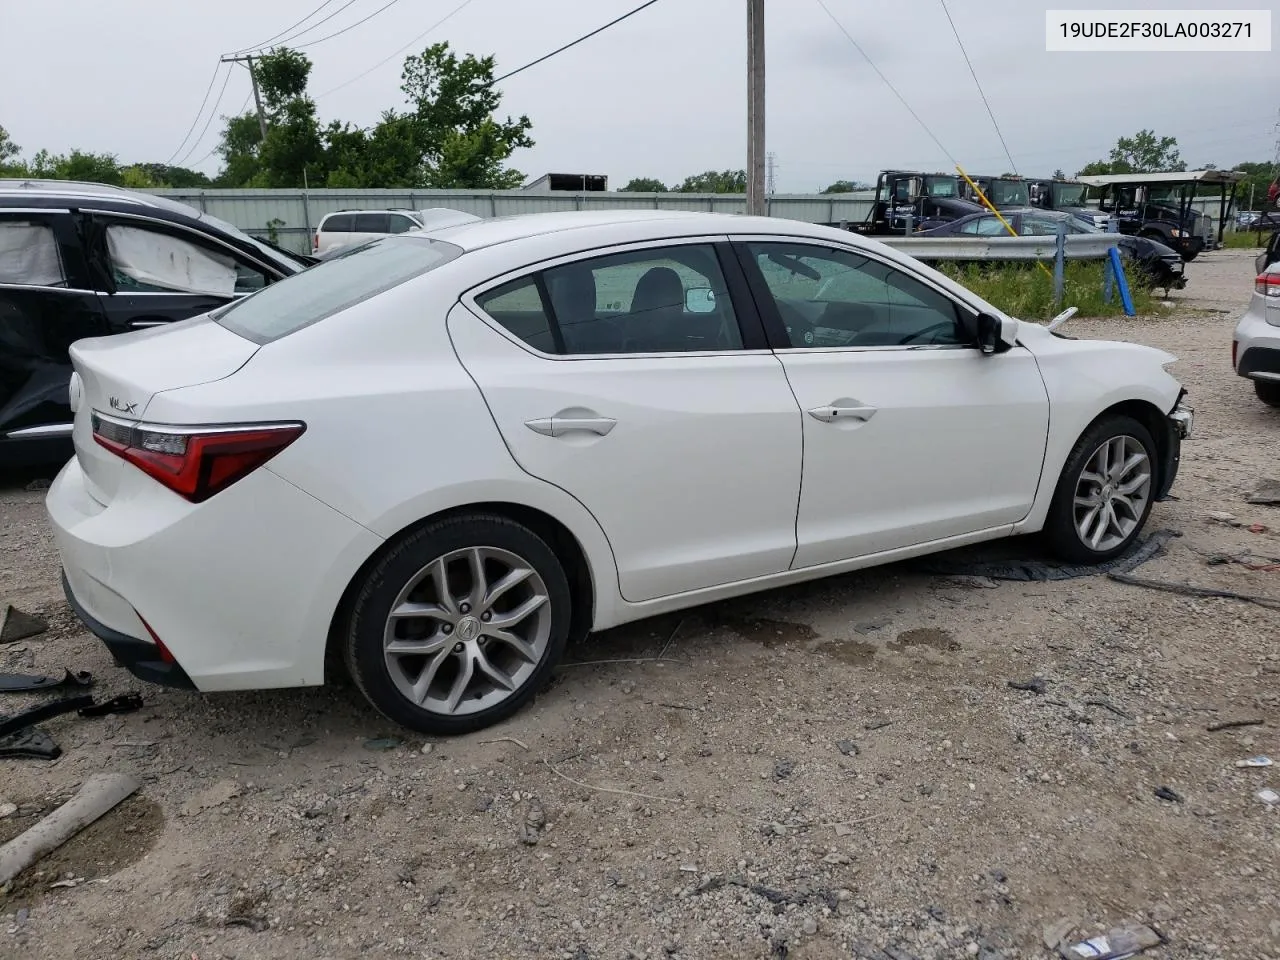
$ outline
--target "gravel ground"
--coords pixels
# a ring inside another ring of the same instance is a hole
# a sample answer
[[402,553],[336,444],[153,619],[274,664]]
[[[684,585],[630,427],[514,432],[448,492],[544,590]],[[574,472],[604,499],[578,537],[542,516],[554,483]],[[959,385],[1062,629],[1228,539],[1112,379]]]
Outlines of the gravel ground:
[[[509,723],[477,735],[429,743],[387,726],[349,688],[201,696],[137,684],[76,624],[62,600],[40,493],[13,483],[0,493],[0,597],[51,620],[48,634],[0,649],[0,671],[92,670],[101,696],[141,689],[145,709],[116,719],[59,718],[44,725],[66,751],[58,761],[0,760],[0,802],[2,841],[32,823],[96,771],[123,770],[141,777],[141,792],[25,875],[0,901],[0,956],[19,958],[415,957],[712,958],[1013,958],[1045,956],[1044,931],[1063,920],[1088,936],[1127,920],[1149,923],[1166,939],[1149,957],[1280,959],[1280,812],[1254,795],[1280,783],[1276,769],[1237,768],[1236,760],[1260,753],[1280,758],[1277,613],[1262,605],[1157,592],[1098,577],[1034,583],[929,576],[900,565],[662,617],[597,636],[572,653],[547,692]],[[1222,250],[1191,263],[1189,286],[1165,319],[1071,321],[1074,335],[1138,340],[1172,350],[1198,413],[1174,499],[1156,506],[1151,526],[1181,532],[1141,576],[1280,597],[1277,574],[1210,557],[1280,558],[1280,511],[1244,501],[1261,480],[1278,475],[1275,417],[1229,369],[1230,331],[1251,290],[1251,253]],[[1262,720],[1260,725],[1209,731],[1230,720]]]

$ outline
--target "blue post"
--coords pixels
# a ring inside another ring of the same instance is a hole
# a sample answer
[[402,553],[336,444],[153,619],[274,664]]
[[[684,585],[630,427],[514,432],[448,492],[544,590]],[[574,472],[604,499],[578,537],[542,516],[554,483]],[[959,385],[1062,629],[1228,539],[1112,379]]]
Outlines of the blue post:
[[1057,225],[1054,269],[1053,273],[1054,291],[1054,305],[1056,310],[1061,307],[1064,291],[1065,246],[1066,230],[1066,220],[1060,220]]
[[1115,277],[1125,315],[1131,317],[1136,315],[1136,313],[1122,263],[1119,247],[1112,247],[1109,251],[1109,262]]

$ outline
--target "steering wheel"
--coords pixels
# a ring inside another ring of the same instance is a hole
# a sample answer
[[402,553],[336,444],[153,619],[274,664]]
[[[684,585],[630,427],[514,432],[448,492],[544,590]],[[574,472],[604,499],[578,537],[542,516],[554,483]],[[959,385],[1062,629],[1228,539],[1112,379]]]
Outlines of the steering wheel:
[[954,323],[949,321],[943,321],[927,327],[923,330],[912,333],[897,342],[900,345],[905,345],[922,338],[944,332],[953,332],[955,327]]
[[816,329],[797,309],[781,301],[778,305],[780,315],[786,329],[790,344],[797,347],[809,347],[814,345]]

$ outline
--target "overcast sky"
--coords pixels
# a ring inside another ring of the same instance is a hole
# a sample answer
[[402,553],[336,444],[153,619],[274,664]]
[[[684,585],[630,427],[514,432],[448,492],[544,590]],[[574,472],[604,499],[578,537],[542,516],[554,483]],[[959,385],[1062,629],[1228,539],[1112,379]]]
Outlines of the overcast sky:
[[[1185,8],[1270,7],[1259,0],[1124,1],[949,0],[949,6],[1020,172],[1033,175],[1076,169],[1107,152],[1116,139],[1144,127],[1177,137],[1184,159],[1193,166],[1273,158],[1280,114],[1280,42],[1271,53],[1050,54],[1045,52],[1045,8]],[[263,42],[320,6],[320,0],[220,0],[210,4],[166,0],[0,0],[6,53],[0,59],[0,121],[28,157],[38,149],[109,151],[124,161],[167,161],[192,122],[221,53]],[[745,0],[662,0],[638,15],[504,83],[503,112],[531,117],[536,145],[511,161],[531,178],[547,171],[608,174],[612,188],[642,174],[673,183],[696,171],[745,167]],[[768,149],[776,154],[778,192],[810,192],[838,179],[872,179],[881,167],[950,169],[947,158],[814,0],[766,0]],[[951,154],[971,171],[1000,173],[1009,166],[938,0],[824,0]],[[304,50],[314,61],[311,85],[322,118],[373,124],[382,110],[403,106],[398,80],[404,53],[340,90],[329,92],[382,60],[459,5],[462,0],[400,0],[361,26]],[[444,39],[457,51],[496,55],[499,73],[515,68],[633,8],[640,0],[475,0],[405,53]],[[205,123],[203,116],[179,158],[211,174],[218,169],[217,145],[220,118],[195,142]],[[382,7],[388,0],[354,0],[349,7],[290,46],[333,33]],[[250,95],[248,74],[235,67],[217,113],[237,113]],[[334,0],[319,17],[347,2]]]

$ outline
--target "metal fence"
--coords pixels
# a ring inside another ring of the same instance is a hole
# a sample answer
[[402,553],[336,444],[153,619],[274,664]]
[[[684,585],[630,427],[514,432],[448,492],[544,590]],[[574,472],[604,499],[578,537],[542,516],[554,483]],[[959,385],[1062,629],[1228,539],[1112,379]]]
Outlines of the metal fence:
[[[743,195],[671,193],[661,194],[602,192],[570,193],[537,193],[521,191],[465,191],[366,189],[338,190],[239,189],[233,190],[154,189],[146,191],[189,204],[259,237],[272,238],[280,245],[299,252],[309,252],[314,229],[325,214],[348,209],[423,209],[443,206],[488,218],[539,212],[618,209],[658,209],[740,214],[747,212]],[[872,194],[839,194],[835,195],[775,195],[767,200],[769,215],[816,223],[858,222],[866,218],[872,206]]]
[[[420,209],[446,207],[488,218],[538,212],[619,209],[660,209],[745,214],[745,196],[720,194],[588,192],[580,193],[539,193],[523,191],[467,191],[372,189],[260,189],[208,190],[171,188],[146,191],[187,203],[248,232],[298,252],[309,252],[314,229],[325,214],[348,209]],[[809,222],[834,224],[862,222],[871,211],[874,192],[824,195],[797,194],[772,196],[766,200],[768,215]],[[1216,232],[1217,199],[1194,201],[1192,207],[1211,219],[1211,228]]]

